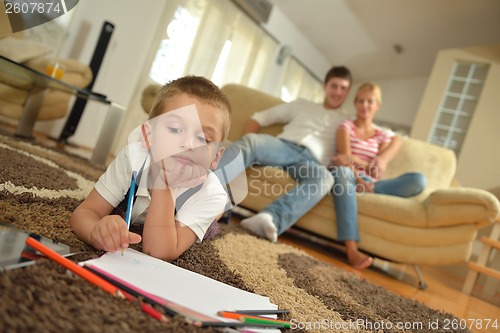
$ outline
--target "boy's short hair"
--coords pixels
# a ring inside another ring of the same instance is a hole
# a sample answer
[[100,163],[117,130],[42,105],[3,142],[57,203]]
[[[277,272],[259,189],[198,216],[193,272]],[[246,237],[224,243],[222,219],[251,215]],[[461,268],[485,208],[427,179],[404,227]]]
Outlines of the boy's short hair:
[[328,83],[330,79],[335,77],[344,79],[348,80],[349,84],[350,87],[352,83],[352,76],[350,71],[347,67],[343,66],[335,66],[330,69],[327,73],[325,77],[324,84]]
[[153,105],[149,114],[149,120],[162,114],[163,108],[163,103],[167,98],[184,93],[190,96],[198,99],[205,103],[209,104],[220,109],[222,113],[223,118],[222,141],[226,140],[229,133],[231,118],[231,107],[228,99],[224,93],[211,81],[204,77],[191,75],[192,76],[185,76],[169,82],[162,86],[155,98]]

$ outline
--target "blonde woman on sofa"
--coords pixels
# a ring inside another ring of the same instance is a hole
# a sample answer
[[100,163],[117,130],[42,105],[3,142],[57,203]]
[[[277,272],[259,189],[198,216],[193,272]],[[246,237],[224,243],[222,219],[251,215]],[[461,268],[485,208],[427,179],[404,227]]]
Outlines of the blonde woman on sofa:
[[372,265],[373,258],[359,251],[357,244],[359,237],[357,218],[357,204],[356,193],[371,192],[409,198],[422,192],[426,185],[426,180],[424,175],[420,173],[406,173],[396,178],[379,180],[388,163],[397,153],[397,149],[388,149],[394,133],[380,128],[372,122],[376,112],[380,109],[382,96],[380,87],[373,83],[364,83],[359,88],[354,99],[356,119],[343,121],[339,126],[336,133],[336,144],[337,154],[333,159],[332,175],[335,182],[332,190],[336,215],[338,234],[338,240],[344,242],[349,262],[355,269],[364,269]]

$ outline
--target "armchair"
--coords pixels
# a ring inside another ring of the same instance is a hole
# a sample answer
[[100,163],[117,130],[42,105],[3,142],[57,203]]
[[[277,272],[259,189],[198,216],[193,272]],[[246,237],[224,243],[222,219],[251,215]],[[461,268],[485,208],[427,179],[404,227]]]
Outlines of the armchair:
[[[51,59],[50,55],[53,50],[49,46],[29,40],[24,38],[23,32],[12,33],[6,13],[0,13],[0,55],[34,69],[43,73],[47,65],[50,60],[55,60],[61,63],[65,66],[65,71],[61,80],[79,88],[84,88],[91,82],[93,75],[89,66],[74,60],[68,59]],[[18,82],[0,74],[0,115],[11,120],[18,120],[22,113],[31,85]],[[71,95],[54,90],[50,90],[45,93],[40,112],[38,116],[37,120],[50,120],[62,118],[66,115]]]

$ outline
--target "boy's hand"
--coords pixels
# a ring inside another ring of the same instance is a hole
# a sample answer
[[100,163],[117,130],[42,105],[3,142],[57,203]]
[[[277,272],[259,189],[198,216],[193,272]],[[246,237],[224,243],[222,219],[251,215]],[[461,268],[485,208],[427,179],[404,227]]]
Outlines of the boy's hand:
[[166,162],[164,160],[159,163],[151,164],[149,172],[149,182],[148,187],[151,189],[163,189],[167,186],[170,188],[192,188],[204,182],[208,174],[207,168],[197,164],[186,164],[175,162]]
[[135,244],[141,242],[141,236],[137,234],[128,231],[126,223],[120,215],[109,215],[104,217],[95,225],[90,234],[90,242],[95,248],[107,251],[112,253],[125,248],[130,244]]
[[176,163],[175,165],[166,165],[166,173],[167,181],[170,187],[175,188],[193,188],[204,182],[208,174],[206,168],[196,164],[188,165],[180,163]]

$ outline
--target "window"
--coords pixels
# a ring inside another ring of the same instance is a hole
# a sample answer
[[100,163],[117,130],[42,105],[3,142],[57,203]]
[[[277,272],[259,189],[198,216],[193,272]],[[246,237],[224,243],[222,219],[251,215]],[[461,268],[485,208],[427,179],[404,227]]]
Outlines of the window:
[[261,88],[278,48],[278,43],[268,35],[253,21],[244,14],[231,2],[227,0],[178,0],[168,9],[173,12],[172,19],[167,25],[165,38],[161,41],[150,71],[150,78],[161,84],[181,76],[190,74],[204,76],[210,79],[219,86],[229,83],[240,83],[257,89]]
[[435,144],[448,148],[454,151],[458,157],[477,104],[489,67],[488,65],[483,64],[460,62],[455,62],[453,66],[451,75],[439,109],[428,141]]
[[175,1],[167,10],[171,12],[172,19],[166,27],[164,37],[161,41],[152,64],[149,75],[151,79],[158,83],[163,84],[184,75],[184,69],[188,60],[196,34],[200,24],[200,18],[206,7],[206,1],[187,0],[185,1]]
[[323,86],[322,82],[308,72],[305,67],[292,57],[287,60],[285,74],[281,86],[281,99],[288,102],[298,98],[309,100],[316,102],[322,102],[324,95]]

